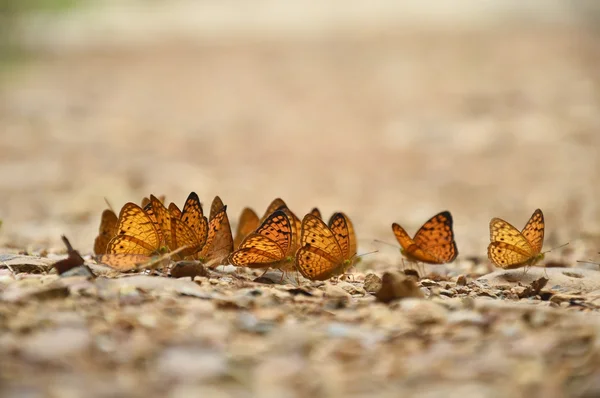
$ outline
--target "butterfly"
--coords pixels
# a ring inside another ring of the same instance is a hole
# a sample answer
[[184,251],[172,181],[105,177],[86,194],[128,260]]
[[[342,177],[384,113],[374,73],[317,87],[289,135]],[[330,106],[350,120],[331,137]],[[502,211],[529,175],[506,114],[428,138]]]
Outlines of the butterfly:
[[95,238],[94,247],[94,252],[96,255],[105,254],[107,249],[108,244],[113,237],[117,234],[118,218],[114,211],[109,209],[105,209],[102,214],[100,223],[98,236]]
[[488,257],[495,266],[506,269],[513,269],[522,267],[531,266],[540,261],[544,258],[544,253],[541,253],[543,245],[545,224],[543,214],[540,209],[536,209],[531,217],[521,232],[509,223],[499,218],[493,218],[490,222],[490,238],[491,242],[488,247]]
[[301,245],[296,254],[296,266],[298,270],[305,278],[313,280],[325,280],[345,273],[353,264],[356,257],[357,247],[356,238],[353,226],[349,218],[344,213],[334,213],[326,225],[319,217],[309,213],[303,218],[301,226]]
[[412,239],[402,227],[396,223],[392,223],[392,229],[396,238],[401,246],[401,253],[411,261],[433,264],[442,264],[451,262],[458,256],[458,250],[454,240],[453,225],[453,220],[450,212],[444,211],[430,218],[417,232]]
[[238,249],[231,254],[229,258],[230,263],[237,266],[246,266],[252,268],[269,268],[288,269],[294,265],[294,257],[293,232],[296,227],[294,223],[287,214],[285,210],[276,210],[268,216],[260,226],[253,232],[244,238]]
[[111,239],[106,248],[106,254],[99,255],[97,260],[115,269],[122,271],[127,271],[135,269],[139,265],[148,262],[153,256],[167,253],[168,249],[164,244],[155,224],[144,210],[136,204],[129,202],[124,205],[120,212],[117,225],[117,231],[116,236]]
[[233,252],[234,245],[229,220],[226,212],[227,208],[223,203],[219,196],[216,196],[212,203],[209,218],[208,232],[206,242],[198,256],[199,259],[210,266],[216,266],[226,263],[229,255]]
[[173,258],[179,260],[196,255],[204,246],[207,240],[208,226],[208,222],[206,218],[203,214],[201,203],[196,193],[192,192],[188,197],[182,211],[172,202],[167,209],[159,199],[151,194],[149,203],[144,209],[156,227],[160,238],[170,251],[181,249]]
[[[280,198],[275,198],[269,205],[261,219],[251,208],[244,208],[240,216],[236,231],[236,236],[234,240],[234,247],[238,248],[243,239],[262,224],[270,214],[283,207],[287,207],[286,203]],[[294,215],[299,231],[300,220]]]

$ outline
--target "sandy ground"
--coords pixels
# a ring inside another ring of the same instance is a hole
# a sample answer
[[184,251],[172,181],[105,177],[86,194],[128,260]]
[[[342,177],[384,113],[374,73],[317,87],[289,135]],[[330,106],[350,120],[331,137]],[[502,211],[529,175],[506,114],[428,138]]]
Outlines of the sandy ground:
[[[244,205],[261,211],[278,195],[299,215],[318,205],[325,214],[344,210],[355,223],[361,251],[381,249],[369,262],[377,270],[396,266],[400,257],[394,249],[374,245],[373,238],[393,242],[390,223],[399,221],[412,233],[434,213],[448,208],[454,216],[460,268],[472,265],[470,257],[485,257],[489,220],[497,215],[521,227],[536,207],[546,214],[546,249],[571,241],[569,247],[549,253],[549,258],[573,267],[577,259],[600,258],[600,88],[600,49],[595,32],[570,26],[523,26],[492,29],[390,32],[346,38],[193,42],[181,39],[130,47],[96,47],[43,53],[3,78],[0,95],[0,242],[4,248],[61,250],[60,235],[64,233],[82,253],[90,253],[106,197],[115,208],[153,192],[181,204],[192,189],[207,203],[218,193],[227,204],[233,224]],[[598,324],[557,309],[536,327],[513,322],[505,309],[486,310],[485,304],[459,304],[473,317],[492,314],[493,321],[468,320],[478,325],[458,337],[451,335],[454,323],[447,320],[450,304],[434,309],[433,330],[420,328],[422,320],[404,319],[409,308],[378,306],[371,315],[361,318],[373,303],[370,294],[353,293],[339,311],[318,300],[327,287],[317,286],[308,310],[296,294],[265,292],[266,302],[230,310],[223,298],[191,298],[181,291],[164,295],[144,286],[106,295],[95,285],[91,294],[71,293],[66,300],[0,304],[0,325],[11,332],[0,338],[0,347],[17,359],[13,368],[2,367],[9,377],[43,369],[54,380],[52,395],[76,394],[88,385],[107,387],[98,394],[157,392],[177,397],[199,392],[216,396],[243,396],[249,385],[265,396],[293,396],[294,386],[313,381],[318,386],[295,391],[300,394],[321,393],[325,396],[362,396],[384,382],[392,394],[418,391],[439,373],[424,371],[433,361],[443,369],[470,363],[462,374],[453,374],[433,390],[465,396],[560,396],[586,390],[568,383],[582,375],[544,361],[548,352],[558,362],[572,354],[557,349],[574,324],[586,353],[597,353]],[[264,287],[217,275],[196,285],[209,292],[242,297]],[[70,360],[36,358],[37,346],[67,338],[80,344]],[[502,352],[514,344],[512,326],[532,332],[522,334],[529,360],[512,362]],[[271,330],[234,333],[247,315],[269,323]],[[36,336],[38,325],[59,325],[26,348],[19,348],[19,335]],[[384,355],[384,364],[377,360],[391,342],[411,336],[396,356]],[[490,355],[507,361],[486,373]],[[488,338],[484,325],[497,325],[503,332]],[[14,326],[13,315],[30,313],[24,325]],[[373,369],[372,377],[350,380],[365,369]],[[197,370],[196,353],[212,366]],[[49,321],[35,311],[61,313]],[[340,346],[317,343],[333,335]],[[491,352],[460,343],[474,340]],[[148,320],[137,311],[152,306]],[[457,300],[471,292],[449,294]],[[402,355],[415,355],[403,366]],[[312,376],[327,373],[324,381]],[[479,369],[476,377],[466,369]],[[448,341],[433,338],[441,333]]]

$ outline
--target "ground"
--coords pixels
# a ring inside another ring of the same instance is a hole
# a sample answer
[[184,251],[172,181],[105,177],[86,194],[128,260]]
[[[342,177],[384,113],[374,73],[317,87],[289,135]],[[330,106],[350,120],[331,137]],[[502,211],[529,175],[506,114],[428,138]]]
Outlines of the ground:
[[[46,50],[7,72],[0,87],[0,233],[1,255],[0,274],[0,384],[6,395],[116,395],[307,396],[399,396],[596,396],[600,388],[597,265],[576,263],[580,260],[600,261],[600,116],[599,49],[596,31],[576,25],[522,25],[479,29],[403,30],[321,38],[282,38],[192,42],[173,38],[142,45],[112,45]],[[66,234],[81,254],[90,255],[105,197],[116,208],[154,192],[180,204],[192,189],[208,204],[217,193],[225,200],[233,225],[244,205],[261,212],[274,197],[281,196],[299,216],[317,205],[326,215],[341,209],[355,222],[361,252],[381,250],[360,262],[351,281],[273,285],[253,282],[256,275],[228,268],[191,281],[149,276],[118,276],[99,269],[99,279],[59,278],[46,267],[64,252],[59,235]],[[365,285],[366,275],[403,270],[398,250],[374,242],[375,238],[392,243],[391,222],[399,222],[412,233],[430,216],[447,208],[454,216],[459,258],[448,267],[430,267],[418,285],[424,296],[379,304]],[[545,275],[542,269],[494,272],[485,257],[489,219],[500,216],[521,228],[536,207],[546,214],[546,250],[569,242],[569,246],[547,253],[547,262],[564,268],[548,268],[549,282],[539,291],[528,286]],[[460,274],[467,276],[465,285],[456,285]]]

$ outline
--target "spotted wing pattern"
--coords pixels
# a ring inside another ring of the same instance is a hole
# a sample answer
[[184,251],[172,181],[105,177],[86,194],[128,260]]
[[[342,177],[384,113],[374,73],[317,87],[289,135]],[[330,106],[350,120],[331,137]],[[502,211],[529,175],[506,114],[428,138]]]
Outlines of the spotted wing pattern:
[[172,218],[177,218],[177,219],[181,218],[182,212],[179,208],[175,203],[170,203],[168,210],[171,217]]
[[499,218],[493,218],[490,222],[490,243],[488,247],[488,257],[492,263],[498,267],[506,269],[513,269],[533,265],[538,261],[544,257],[541,251],[543,245],[544,231],[544,219],[541,210],[537,209],[533,214],[521,233],[513,226],[509,223]]
[[229,260],[233,265],[240,266],[247,266],[253,268],[279,268],[292,262],[292,259],[285,258],[292,243],[292,228],[290,220],[284,211],[278,210],[267,217],[263,223],[252,233],[247,236],[241,243],[238,249],[230,255]]
[[182,211],[181,221],[189,226],[198,236],[198,240],[204,245],[206,241],[208,230],[208,221],[204,215],[201,203],[198,196],[195,192],[191,192],[187,198]]
[[269,205],[263,216],[260,219],[259,224],[261,224],[265,221],[267,217],[277,210],[283,206],[287,206],[285,202],[280,198],[275,198]]
[[[351,238],[354,233],[350,223],[346,216],[341,213],[335,213],[330,220],[333,230],[319,218],[311,214],[307,214],[302,221],[301,238],[301,245],[296,254],[296,265],[299,272],[305,277],[312,280],[325,280],[338,275],[344,274],[352,265],[356,248],[355,238]],[[353,250],[354,254],[350,255]]]
[[349,218],[343,213],[338,212],[333,214],[329,221],[328,225],[340,246],[343,258],[348,259],[354,257],[357,253],[357,241],[353,225]]
[[138,265],[148,261],[152,256],[161,252],[161,243],[159,235],[155,226],[143,209],[133,203],[126,203],[120,213],[117,228],[117,235],[107,244],[106,254],[97,257],[99,261],[121,271],[126,271],[134,269]]
[[430,218],[418,231],[412,239],[403,228],[395,222],[392,226],[393,232],[402,248],[402,253],[408,258],[414,261],[435,264],[442,264],[452,262],[458,254],[458,250],[454,239],[453,224],[453,220],[450,212],[444,211]]

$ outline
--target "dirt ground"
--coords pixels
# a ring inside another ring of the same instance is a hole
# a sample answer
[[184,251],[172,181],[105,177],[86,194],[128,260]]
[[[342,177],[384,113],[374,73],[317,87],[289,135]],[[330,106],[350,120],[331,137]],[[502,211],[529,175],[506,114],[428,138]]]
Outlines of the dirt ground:
[[[576,263],[580,260],[600,261],[600,48],[596,31],[574,26],[508,26],[502,29],[406,31],[317,39],[194,42],[174,40],[124,47],[102,46],[43,52],[3,77],[0,89],[0,257],[17,272],[0,263],[0,389],[7,396],[239,396],[292,397],[296,396],[549,397],[600,395],[600,328],[597,265]],[[317,205],[326,215],[341,209],[355,222],[361,252],[380,250],[358,265],[354,282],[267,285],[253,282],[253,274],[227,269],[190,281],[147,276],[105,277],[92,281],[44,274],[57,253],[64,253],[59,236],[65,233],[81,254],[90,254],[105,198],[116,208],[154,192],[180,204],[193,189],[206,204],[218,193],[227,205],[233,225],[244,205],[262,212],[271,200],[280,195],[299,216]],[[446,208],[453,213],[460,257],[449,267],[427,269],[445,276],[418,282],[425,299],[411,298],[387,304],[377,303],[365,283],[366,276],[401,267],[398,251],[373,242],[374,238],[394,243],[390,223],[399,222],[412,233],[430,216]],[[485,259],[489,219],[500,216],[521,228],[536,207],[546,214],[546,250],[570,241],[569,246],[547,253],[548,260],[576,270],[548,269],[550,280],[542,292],[525,290],[544,270],[491,274]],[[43,273],[19,272],[27,264],[43,265]],[[467,285],[456,285],[459,274],[468,274]],[[15,256],[24,250],[35,257]],[[49,259],[35,256],[49,250]]]

